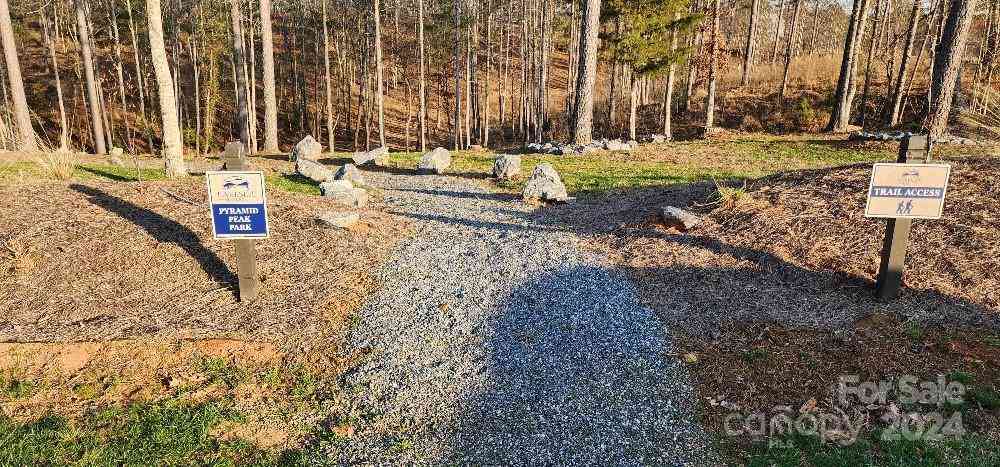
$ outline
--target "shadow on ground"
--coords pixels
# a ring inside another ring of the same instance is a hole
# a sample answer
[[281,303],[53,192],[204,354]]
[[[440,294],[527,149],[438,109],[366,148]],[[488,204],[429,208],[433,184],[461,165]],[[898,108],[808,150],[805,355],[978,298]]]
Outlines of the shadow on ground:
[[703,434],[693,423],[691,387],[680,363],[669,355],[673,344],[653,312],[637,303],[634,290],[620,272],[588,266],[544,272],[513,291],[500,307],[501,313],[491,325],[486,390],[471,399],[458,427],[458,434],[452,442],[459,462],[502,464],[612,464],[627,463],[678,464],[705,445]]
[[173,220],[95,188],[77,184],[72,184],[70,188],[86,196],[88,201],[137,225],[159,242],[176,244],[180,247],[190,256],[195,259],[203,270],[218,283],[229,284],[236,282],[236,277],[216,254],[204,246],[194,232],[181,224]]

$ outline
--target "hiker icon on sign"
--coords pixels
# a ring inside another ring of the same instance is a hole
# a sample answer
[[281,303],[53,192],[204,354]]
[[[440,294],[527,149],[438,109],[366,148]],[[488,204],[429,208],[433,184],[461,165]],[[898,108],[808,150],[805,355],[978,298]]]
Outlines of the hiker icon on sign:
[[912,211],[912,199],[905,202],[900,201],[897,207],[896,214],[909,215]]

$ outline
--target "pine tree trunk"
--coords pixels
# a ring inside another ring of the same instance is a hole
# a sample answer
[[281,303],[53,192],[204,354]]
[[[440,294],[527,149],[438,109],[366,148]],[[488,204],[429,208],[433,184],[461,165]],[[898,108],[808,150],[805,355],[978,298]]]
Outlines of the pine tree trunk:
[[[87,21],[85,0],[75,0],[75,8],[78,33],[82,59],[86,80],[86,84],[90,113],[91,126],[93,134],[95,154],[106,154],[105,133],[101,112],[101,108],[96,81],[92,55],[91,42]],[[166,63],[165,54],[163,63]],[[171,88],[171,100],[173,93]],[[160,1],[156,0],[157,6]]]
[[333,122],[333,101],[329,53],[330,44],[328,26],[328,17],[327,6],[328,0],[322,0],[323,41],[323,55],[325,79],[326,121],[329,151],[335,152],[335,128]]
[[772,52],[770,58],[770,62],[773,64],[776,60],[780,42],[781,42],[781,38],[784,32],[784,21],[786,0],[780,0],[780,3],[776,18],[776,26],[774,40],[772,46]]
[[867,14],[867,0],[856,0],[853,9],[847,32],[845,36],[845,43],[840,71],[835,96],[835,102],[831,117],[826,129],[832,132],[841,132],[846,131],[849,121],[853,98],[851,90],[854,72],[856,65],[856,51],[859,45],[861,36],[863,32]]
[[246,91],[247,87],[247,81],[242,36],[242,15],[240,9],[239,0],[230,0],[230,6],[233,48],[233,64],[235,71],[236,114],[233,123],[233,133],[238,136],[245,152],[249,153],[249,121],[248,100]]
[[56,41],[60,39],[59,28],[58,5],[53,4],[53,14],[51,26],[42,9],[42,21],[44,32],[45,42],[47,46],[52,64],[59,111],[60,125],[60,143],[59,150],[63,152],[68,151],[69,146],[68,129],[64,99],[56,51]]
[[10,87],[9,87],[13,103],[14,117],[19,136],[18,148],[23,151],[34,151],[38,148],[35,134],[32,128],[30,112],[27,103],[16,46],[14,38],[7,0],[0,0],[0,39],[2,39],[6,70]]
[[584,0],[581,13],[579,33],[580,43],[578,47],[579,51],[577,77],[577,81],[575,86],[576,94],[573,106],[574,114],[573,137],[576,144],[584,145],[592,142],[594,94],[597,75],[597,65],[598,37],[600,25],[600,18],[601,0]]
[[125,0],[126,9],[128,17],[134,65],[140,104],[140,115],[142,119],[143,132],[146,138],[148,151],[152,151],[152,136],[150,131],[146,108],[145,79],[141,64],[138,43],[138,38],[132,11],[131,0]]
[[802,8],[803,0],[796,0],[795,8],[794,10],[789,33],[786,45],[784,69],[782,81],[779,92],[779,99],[784,98],[787,88],[790,65],[795,49],[795,44],[797,31],[797,27],[800,14]]
[[900,119],[903,95],[903,85],[909,60],[919,23],[919,16],[921,0],[914,0],[910,16],[907,34],[903,48],[901,61],[892,92],[893,106],[889,120],[889,125],[894,126],[898,125]]
[[417,0],[418,6],[418,35],[419,57],[419,89],[418,93],[419,105],[418,115],[419,133],[420,148],[421,152],[426,151],[426,100],[425,63],[424,23],[424,0]]
[[110,8],[110,13],[112,37],[114,42],[115,66],[117,84],[120,109],[122,113],[122,120],[125,131],[126,139],[126,144],[129,148],[133,148],[132,139],[132,128],[128,121],[128,110],[125,94],[123,60],[121,49],[121,42],[118,25],[117,9],[114,2],[109,2]]
[[178,113],[175,105],[173,81],[170,72],[165,49],[162,18],[160,6],[160,0],[146,0],[146,8],[150,49],[150,54],[156,76],[162,122],[163,148],[162,152],[165,160],[166,175],[170,178],[187,174],[183,157],[183,148],[178,119]]
[[747,35],[744,48],[744,57],[742,70],[741,85],[747,88],[751,83],[751,70],[755,53],[756,45],[756,33],[758,18],[759,0],[752,0],[751,2],[748,22]]
[[453,2],[454,32],[454,44],[453,71],[455,88],[454,93],[453,140],[453,148],[456,150],[462,149],[461,124],[461,103],[462,99],[461,78],[461,63],[464,62],[460,58],[462,38],[460,26],[461,22],[459,1]]
[[381,23],[380,0],[373,0],[374,26],[374,45],[376,72],[376,102],[378,115],[379,135],[380,147],[386,147],[385,128],[384,103],[383,69],[382,60]]
[[637,140],[637,110],[640,90],[639,88],[640,78],[634,71],[630,73],[631,75],[631,80],[629,106],[629,134],[630,140]]
[[931,97],[928,117],[925,126],[932,138],[941,136],[947,133],[949,119],[961,69],[965,46],[968,39],[970,27],[975,14],[976,0],[952,0],[947,17],[945,21],[937,51],[934,58],[934,70],[931,82]]
[[277,120],[278,115],[275,76],[274,53],[270,0],[260,0],[261,33],[262,53],[262,66],[265,113],[264,117],[265,123],[264,150],[268,152],[279,152]]
[[[663,105],[664,116],[663,131],[666,140],[672,140],[672,105],[675,82],[675,65],[672,61],[668,67],[667,80],[665,90]],[[671,31],[671,52],[675,51],[677,47],[677,35],[676,31]],[[679,20],[679,13],[675,13],[674,20]]]
[[710,56],[708,83],[708,91],[706,99],[706,108],[705,133],[709,134],[714,127],[715,100],[716,98],[716,86],[718,66],[720,16],[720,0],[714,0],[713,13],[713,21],[711,43],[709,50]]

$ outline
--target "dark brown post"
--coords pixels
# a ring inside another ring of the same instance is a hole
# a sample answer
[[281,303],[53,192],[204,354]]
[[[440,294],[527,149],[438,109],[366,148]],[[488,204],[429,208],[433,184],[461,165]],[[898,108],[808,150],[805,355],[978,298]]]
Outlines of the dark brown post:
[[[905,257],[912,220],[908,218],[888,219],[880,266],[876,284],[876,295],[879,300],[886,301],[895,298],[898,294],[902,284]],[[902,139],[897,160],[898,163],[922,163],[930,160],[930,144],[927,136],[916,135]]]
[[[235,239],[237,258],[237,272],[239,283],[239,299],[243,302],[254,300],[258,293],[258,283],[255,246],[255,240],[248,239]],[[239,142],[232,142],[227,144],[223,158],[225,171],[244,171],[250,169],[245,152],[244,144]]]

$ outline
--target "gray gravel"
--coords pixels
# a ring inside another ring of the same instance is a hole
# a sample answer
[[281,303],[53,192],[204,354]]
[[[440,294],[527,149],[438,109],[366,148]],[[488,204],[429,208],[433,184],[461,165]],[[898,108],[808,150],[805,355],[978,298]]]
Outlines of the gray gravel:
[[349,422],[356,430],[351,438],[325,441],[324,452],[337,463],[410,464],[623,464],[696,465],[715,464],[708,437],[694,419],[693,394],[685,369],[672,353],[672,344],[652,311],[638,303],[634,287],[623,273],[610,267],[604,259],[580,250],[575,233],[536,221],[531,209],[510,195],[492,193],[481,181],[443,176],[367,173],[370,184],[383,189],[389,211],[415,221],[417,232],[397,250],[381,276],[380,288],[362,309],[349,337],[349,348],[372,350],[368,357],[344,378],[346,409],[330,418]]

